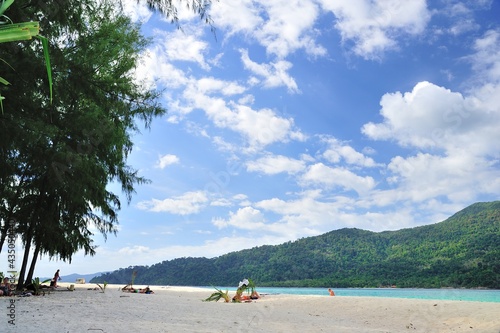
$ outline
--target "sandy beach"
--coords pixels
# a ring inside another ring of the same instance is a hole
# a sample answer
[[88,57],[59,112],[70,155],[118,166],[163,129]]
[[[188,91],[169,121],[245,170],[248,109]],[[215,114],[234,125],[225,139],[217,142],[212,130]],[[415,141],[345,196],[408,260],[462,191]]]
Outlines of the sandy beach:
[[473,332],[500,333],[500,303],[453,301],[435,301],[368,297],[265,295],[260,299],[250,303],[201,302],[212,293],[211,289],[184,287],[152,287],[155,293],[150,295],[121,292],[119,285],[108,285],[104,294],[99,290],[87,290],[94,288],[94,284],[75,284],[75,291],[65,290],[69,283],[62,283],[59,290],[43,296],[0,298],[2,310],[0,332],[28,332],[33,333],[58,332],[104,332],[108,333],[149,332]]

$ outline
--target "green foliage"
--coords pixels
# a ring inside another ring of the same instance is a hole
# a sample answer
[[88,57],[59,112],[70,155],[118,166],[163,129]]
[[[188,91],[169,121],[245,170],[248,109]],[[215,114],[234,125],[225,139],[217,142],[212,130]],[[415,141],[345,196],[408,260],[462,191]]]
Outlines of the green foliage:
[[221,299],[225,299],[224,300],[226,303],[230,301],[229,295],[227,289],[225,292],[217,288],[215,288],[216,290],[216,292],[212,293],[209,297],[202,301],[213,301],[217,302]]
[[102,287],[100,284],[97,284],[97,285],[100,289],[102,293],[104,293],[106,289],[108,283],[105,281],[104,280],[103,285]]
[[[32,17],[40,17],[40,27],[50,39],[51,62],[54,85],[66,88],[58,90],[53,105],[45,97],[47,77],[42,75],[44,58],[41,45],[34,43],[27,47],[21,43],[4,43],[0,49],[0,59],[9,59],[10,67],[2,68],[2,77],[12,84],[0,93],[8,99],[0,123],[0,219],[16,221],[15,231],[20,237],[26,252],[34,255],[25,281],[31,281],[36,261],[42,255],[70,262],[75,253],[81,249],[86,255],[94,255],[96,247],[93,240],[95,229],[104,236],[115,233],[122,201],[119,193],[111,192],[107,184],[115,182],[120,185],[125,198],[129,201],[136,185],[148,182],[126,163],[133,146],[132,138],[139,130],[139,123],[148,128],[154,118],[166,112],[158,103],[159,92],[140,85],[133,77],[141,52],[147,47],[148,39],[141,35],[140,28],[116,8],[116,3],[111,1],[46,1],[40,2],[13,3],[8,12],[13,21],[23,21]],[[24,256],[20,272],[20,286],[24,282],[30,256]],[[6,238],[7,230],[5,225],[1,227],[0,251]],[[51,10],[51,5],[58,5],[57,10]]]
[[35,277],[33,280],[32,278],[32,282],[31,282],[34,289],[34,295],[40,295],[41,293],[42,288],[42,284],[52,281],[49,279],[42,281],[40,281],[39,277]]
[[[48,51],[49,47],[48,43],[48,39],[39,35],[40,25],[39,27],[39,22],[33,22],[33,21],[14,24],[10,19],[4,20],[6,17],[4,14],[7,9],[14,3],[14,0],[2,1],[0,8],[0,43],[11,42],[17,42],[26,40],[30,40],[34,37],[41,40],[46,64],[47,75],[49,84],[50,97],[50,101],[52,104],[52,74],[49,55]],[[7,85],[11,85],[8,81],[1,77],[0,78],[0,83]],[[2,100],[6,98],[0,95],[0,108],[3,114],[3,105]]]
[[[163,285],[193,285],[202,286],[215,285],[230,286],[245,276],[250,276],[261,286],[292,287],[382,287],[386,286],[432,288],[451,287],[475,288],[480,287],[500,289],[500,201],[486,203],[476,203],[457,213],[443,222],[399,231],[373,232],[356,229],[340,229],[315,237],[305,238],[275,246],[263,246],[227,254],[213,259],[201,258],[181,258],[163,262],[149,267],[141,266],[133,268],[141,271],[140,283]],[[122,283],[123,269],[105,275],[97,279],[116,279],[116,283]]]

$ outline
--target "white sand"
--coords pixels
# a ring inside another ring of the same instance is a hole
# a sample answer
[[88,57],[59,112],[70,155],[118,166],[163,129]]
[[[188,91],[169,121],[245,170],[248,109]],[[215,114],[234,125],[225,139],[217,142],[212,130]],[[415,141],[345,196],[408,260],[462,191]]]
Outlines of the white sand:
[[[75,285],[75,291],[57,291],[45,296],[15,298],[15,325],[8,324],[11,300],[3,296],[0,300],[0,331],[37,333],[58,332],[104,332],[108,333],[151,332],[424,332],[463,332],[500,333],[500,303],[467,302],[461,301],[437,301],[364,297],[267,295],[252,303],[201,302],[214,291],[209,289],[182,287],[153,287],[154,295],[123,293],[118,285],[108,285],[105,293],[87,288],[94,288],[95,284]],[[69,284],[62,283],[60,289],[64,290]]]

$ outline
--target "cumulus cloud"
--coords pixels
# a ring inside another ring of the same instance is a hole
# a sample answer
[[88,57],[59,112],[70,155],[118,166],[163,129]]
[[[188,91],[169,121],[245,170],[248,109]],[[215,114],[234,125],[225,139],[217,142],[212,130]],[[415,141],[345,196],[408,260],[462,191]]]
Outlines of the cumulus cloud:
[[158,89],[160,85],[170,88],[180,88],[189,82],[188,78],[183,71],[173,65],[165,56],[164,48],[159,45],[155,45],[142,55],[141,60],[135,74],[135,79],[140,82],[153,89]]
[[424,0],[392,1],[382,1],[360,0],[355,1],[329,0],[319,0],[321,6],[327,11],[331,11],[337,19],[335,26],[339,31],[344,42],[345,43],[349,42],[354,44],[353,49],[354,53],[368,59],[380,57],[385,51],[396,48],[398,44],[396,37],[403,35],[415,35],[423,32],[430,19],[431,15]]
[[263,0],[252,1],[248,0],[237,0],[229,2],[214,2],[212,13],[215,21],[219,22],[219,26],[227,31],[229,37],[237,33],[242,34],[256,41],[266,48],[268,54],[276,56],[278,59],[282,59],[299,49],[303,49],[307,53],[313,56],[326,56],[326,49],[316,43],[315,38],[317,33],[314,29],[314,24],[319,15],[319,9],[314,1],[284,0],[267,1]]
[[166,57],[169,61],[184,61],[197,63],[202,68],[206,70],[211,69],[205,58],[208,51],[208,43],[200,39],[198,30],[190,30],[189,33],[185,33],[179,30],[172,32],[168,32],[160,30],[155,30],[155,37],[159,40],[158,44],[161,45],[163,51]]
[[252,234],[266,235],[283,239],[288,239],[306,235],[318,235],[330,223],[333,215],[334,208],[331,204],[308,199],[286,202],[280,199],[275,198],[256,203],[256,207],[272,212],[276,212],[282,215],[281,219],[274,221],[267,221],[262,211],[249,206],[238,209],[236,213],[230,211],[228,219],[220,218],[220,217],[212,219],[212,223],[220,229],[232,228],[243,232],[248,231]]
[[364,177],[358,175],[347,169],[339,167],[340,168],[335,168],[327,166],[322,163],[316,163],[316,164],[309,166],[306,172],[301,178],[301,182],[305,185],[319,185],[328,188],[340,187],[346,190],[354,190],[359,194],[363,194],[375,187],[375,182],[373,178],[368,176]]
[[244,93],[247,89],[243,86],[235,82],[218,79],[211,77],[205,77],[198,80],[192,80],[191,83],[195,85],[199,93],[206,94],[214,93],[219,93],[226,96],[238,95]]
[[[287,87],[288,91],[294,93],[300,92],[295,81],[287,72],[292,66],[290,62],[282,60],[268,64],[259,64],[254,62],[249,58],[248,51],[241,49],[240,51],[242,60],[244,67],[263,79],[263,86],[266,88],[273,88],[283,86]],[[258,80],[254,83],[257,84]]]
[[500,193],[500,179],[498,142],[500,130],[500,59],[499,32],[490,30],[476,40],[473,46],[474,53],[468,57],[475,71],[476,78],[467,93],[455,92],[428,82],[420,82],[409,92],[403,93],[397,92],[384,95],[381,100],[381,110],[382,122],[365,124],[362,129],[363,133],[373,140],[393,140],[401,146],[417,151],[409,156],[393,156],[387,167],[387,182],[398,189],[378,192],[376,200],[406,200],[424,203],[440,198],[452,203],[476,201],[479,196]]
[[150,248],[146,247],[147,246],[136,245],[131,247],[129,246],[125,247],[118,250],[118,253],[123,254],[121,255],[132,256],[146,254],[149,252],[150,252]]
[[236,33],[249,34],[256,29],[256,27],[260,26],[264,20],[261,16],[261,12],[262,8],[253,0],[235,0],[233,1],[218,1],[213,3],[212,6],[211,14],[215,22],[218,22],[218,26],[225,29],[230,37]]
[[230,226],[237,227],[238,229],[242,229],[256,231],[265,227],[264,218],[260,211],[251,207],[245,207],[238,209],[237,213],[230,212],[228,219],[216,218],[213,219],[212,222],[216,227],[220,228],[224,228]]
[[143,23],[148,21],[154,13],[147,7],[146,3],[142,2],[142,3],[135,0],[122,0],[123,9],[124,13],[128,16],[135,22],[139,22]]
[[337,164],[343,161],[348,164],[357,166],[366,167],[373,167],[377,165],[374,160],[357,151],[349,145],[345,144],[334,138],[325,138],[324,141],[328,143],[328,147],[322,155],[325,159],[331,163]]
[[304,170],[306,165],[304,161],[291,158],[281,155],[269,155],[264,157],[263,157],[256,160],[247,162],[247,171],[254,172],[260,172],[265,174],[272,175],[284,172],[290,174],[295,174]]
[[410,200],[414,202],[421,202],[432,198],[445,197],[452,202],[458,201],[462,202],[473,200],[474,192],[469,189],[474,188],[475,192],[492,193],[498,191],[500,182],[496,178],[485,182],[486,177],[497,177],[500,173],[491,169],[491,165],[487,160],[468,154],[456,154],[445,156],[439,156],[426,153],[419,153],[416,155],[405,158],[398,156],[393,158],[388,166],[392,176],[388,181],[397,183],[400,190],[400,199]]
[[322,56],[326,54],[326,50],[322,46],[316,45],[313,27],[315,22],[319,15],[319,9],[314,1],[293,0],[281,0],[269,1],[261,0],[260,3],[266,15],[269,19],[262,25],[255,30],[255,35],[262,45],[266,47],[268,53],[274,54],[282,59],[298,49],[302,49],[307,53],[316,56]]
[[265,109],[255,110],[249,106],[239,104],[232,102],[227,102],[224,98],[210,96],[199,90],[198,85],[194,84],[189,86],[184,92],[184,97],[190,102],[193,109],[196,108],[203,110],[215,126],[232,130],[240,134],[252,149],[260,149],[263,147],[276,142],[285,142],[291,140],[304,140],[305,136],[296,129],[292,118],[283,118],[270,109]]
[[192,192],[187,192],[180,196],[178,196],[161,200],[157,199],[152,199],[148,201],[142,201],[137,204],[137,208],[153,212],[165,212],[178,215],[186,215],[199,213],[207,204],[209,200],[206,194],[201,191],[196,191]]
[[170,154],[165,154],[167,155],[160,156],[158,161],[156,165],[157,168],[163,169],[168,166],[170,165],[179,163],[179,159],[177,156]]
[[477,39],[474,44],[474,49],[475,53],[469,57],[474,70],[478,72],[483,79],[482,81],[498,84],[500,83],[500,30],[488,30],[482,37]]
[[494,153],[493,147],[489,142],[499,130],[500,114],[493,112],[494,104],[499,98],[492,93],[497,91],[499,87],[491,87],[486,91],[479,89],[476,96],[464,96],[460,93],[451,91],[428,82],[420,82],[409,92],[403,94],[399,92],[384,95],[381,100],[382,108],[380,112],[384,119],[382,123],[368,123],[363,126],[362,132],[369,137],[376,140],[395,140],[402,146],[416,147],[421,149],[438,148],[450,153],[454,151],[467,151],[472,154],[487,154]]
[[464,97],[459,93],[440,87],[428,82],[419,82],[412,91],[403,94],[399,92],[385,94],[382,98],[380,103],[382,107],[380,113],[384,118],[384,122],[380,124],[369,123],[363,126],[362,132],[370,138],[378,140],[396,139],[403,146],[410,145],[418,147],[431,147],[443,144],[439,137],[455,129],[464,123],[460,119],[470,118],[470,114]]

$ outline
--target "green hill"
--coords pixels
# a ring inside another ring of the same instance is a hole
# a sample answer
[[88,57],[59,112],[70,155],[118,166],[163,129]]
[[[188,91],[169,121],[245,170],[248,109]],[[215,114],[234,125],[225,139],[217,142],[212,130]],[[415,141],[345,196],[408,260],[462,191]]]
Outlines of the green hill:
[[489,288],[500,289],[500,201],[473,204],[440,223],[396,231],[374,232],[348,228],[332,231],[319,236],[305,238],[275,246],[262,246],[227,254],[214,258],[180,258],[162,262],[151,266],[128,267],[96,277],[91,282],[103,282],[125,284],[129,282],[133,271],[137,271],[136,284],[208,286],[212,285],[225,286],[234,285],[243,278],[252,278],[258,286],[309,287],[376,287],[394,285],[398,287],[420,287],[435,288],[444,287]]

